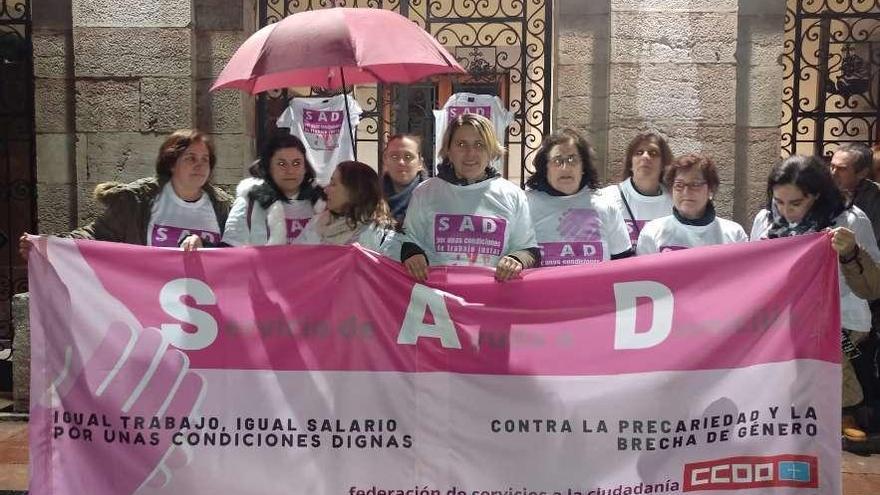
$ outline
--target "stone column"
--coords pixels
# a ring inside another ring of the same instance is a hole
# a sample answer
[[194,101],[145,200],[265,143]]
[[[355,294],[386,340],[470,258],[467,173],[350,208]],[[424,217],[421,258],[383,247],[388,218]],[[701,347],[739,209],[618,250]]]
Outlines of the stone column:
[[621,175],[626,144],[638,132],[647,128],[657,128],[668,135],[674,153],[704,152],[712,155],[720,170],[722,184],[715,200],[720,215],[730,218],[733,212],[737,71],[735,53],[737,46],[737,0],[610,0],[610,24],[608,147],[610,175],[616,178]]
[[72,0],[73,62],[75,91],[76,159],[79,224],[86,221],[97,211],[91,193],[97,183],[109,180],[128,181],[154,174],[154,162],[163,137],[175,129],[193,127],[194,121],[192,1],[188,0],[158,0],[154,2],[130,2],[122,0]]
[[197,99],[196,114],[196,125],[202,130],[211,134],[216,146],[218,161],[214,176],[214,181],[232,191],[239,180],[246,176],[246,169],[255,157],[254,142],[254,97],[237,90],[226,89],[211,93],[209,90],[215,79],[238,47],[249,35],[257,30],[256,2],[249,2],[242,0],[195,0],[195,83]]
[[49,0],[33,4],[33,30],[32,35],[34,66],[35,123],[38,231],[47,233],[71,230],[76,214],[76,189],[74,107],[72,56],[71,0]]
[[585,2],[578,0],[561,0],[555,3],[555,21],[557,28],[556,66],[554,100],[554,120],[552,128],[572,127],[583,133],[596,151],[601,180],[611,179],[606,176],[608,125],[608,28],[609,4],[607,0]]
[[737,93],[736,192],[734,218],[749,229],[755,214],[766,205],[766,181],[770,168],[779,161],[781,152],[780,116],[782,111],[783,67],[780,61],[784,42],[785,2],[767,2],[763,0],[740,0],[737,57],[739,61],[737,79]]

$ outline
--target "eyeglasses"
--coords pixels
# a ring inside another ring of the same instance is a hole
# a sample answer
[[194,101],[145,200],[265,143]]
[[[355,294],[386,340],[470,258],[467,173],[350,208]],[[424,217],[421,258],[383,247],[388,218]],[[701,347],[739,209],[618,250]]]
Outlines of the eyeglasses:
[[564,156],[560,155],[556,156],[550,158],[550,164],[558,168],[561,168],[565,166],[573,167],[581,165],[582,161],[580,156],[576,154]]
[[647,154],[650,158],[654,158],[658,156],[660,154],[658,150],[654,149],[638,149],[634,151],[633,156],[636,157],[642,156],[643,154]]
[[405,163],[409,164],[417,160],[417,156],[410,153],[400,154],[396,153],[392,153],[386,156],[392,162],[398,162],[402,159]]
[[674,181],[672,187],[674,191],[682,192],[686,189],[694,190],[698,190],[707,185],[707,181],[698,181],[690,182],[678,181]]

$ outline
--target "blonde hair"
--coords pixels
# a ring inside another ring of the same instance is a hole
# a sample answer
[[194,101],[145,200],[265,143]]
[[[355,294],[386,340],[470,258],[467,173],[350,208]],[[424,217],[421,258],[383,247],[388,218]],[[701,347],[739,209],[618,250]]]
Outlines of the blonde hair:
[[470,113],[465,113],[456,117],[449,122],[443,136],[441,148],[439,152],[440,158],[445,162],[448,158],[448,154],[451,144],[452,138],[456,130],[466,125],[470,125],[477,131],[484,142],[488,153],[490,162],[502,156],[505,151],[495,132],[491,121],[479,115]]

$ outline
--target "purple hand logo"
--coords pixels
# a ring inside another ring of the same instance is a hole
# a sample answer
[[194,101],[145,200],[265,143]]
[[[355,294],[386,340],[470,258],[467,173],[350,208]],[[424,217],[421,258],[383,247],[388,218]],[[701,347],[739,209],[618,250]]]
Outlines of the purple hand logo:
[[[32,304],[32,323],[39,331],[34,333],[35,352],[45,352],[42,369],[34,369],[31,412],[32,476],[30,493],[48,493],[133,494],[143,485],[161,487],[168,482],[172,470],[188,463],[187,453],[172,445],[171,438],[178,430],[136,428],[134,418],[171,417],[178,418],[194,414],[204,393],[204,380],[190,369],[187,355],[170,346],[167,338],[155,328],[142,328],[128,308],[106,291],[72,241],[34,238],[35,247],[30,257]],[[94,423],[70,421],[78,415],[82,418],[93,418]]]
[[565,212],[560,220],[558,228],[558,232],[562,240],[593,241],[601,241],[601,237],[599,231],[600,221],[595,210],[582,208],[572,208]]

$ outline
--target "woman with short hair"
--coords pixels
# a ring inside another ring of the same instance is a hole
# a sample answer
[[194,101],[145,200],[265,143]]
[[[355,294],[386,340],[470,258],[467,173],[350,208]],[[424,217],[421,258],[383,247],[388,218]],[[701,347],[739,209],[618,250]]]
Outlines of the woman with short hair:
[[[195,129],[182,129],[174,132],[161,144],[156,162],[156,175],[129,183],[107,182],[98,184],[94,192],[95,200],[107,207],[95,220],[87,225],[59,236],[162,247],[181,247],[185,250],[194,250],[200,247],[220,245],[232,198],[221,189],[211,184],[211,177],[217,161],[213,145],[207,135]],[[24,233],[20,240],[20,252],[25,259],[31,247]]]
[[438,167],[438,175],[424,182],[414,191],[404,225],[406,241],[401,252],[401,258],[411,276],[422,282],[428,277],[428,266],[457,265],[494,267],[496,280],[505,281],[518,276],[523,269],[538,265],[540,255],[525,193],[518,187],[502,177],[490,164],[504,152],[490,121],[478,115],[467,113],[456,117],[447,125],[441,145],[440,155],[442,162]]
[[720,181],[715,164],[708,156],[692,153],[677,158],[664,173],[664,183],[672,192],[673,214],[648,222],[642,230],[639,237],[636,253],[640,255],[711,245],[745,242],[748,238],[740,224],[716,216],[713,199],[720,185]]
[[424,162],[421,151],[421,141],[419,137],[411,134],[396,134],[389,137],[382,155],[383,174],[382,179],[383,192],[391,210],[391,214],[400,225],[402,225],[406,214],[413,191],[425,178]]
[[650,130],[639,133],[628,144],[624,161],[624,181],[604,188],[599,193],[617,206],[623,216],[628,228],[631,244],[634,250],[642,228],[649,221],[672,214],[672,197],[669,190],[663,183],[664,172],[673,161],[673,155],[666,138],[659,132]]
[[534,159],[535,172],[525,184],[531,189],[526,193],[541,253],[541,267],[584,264],[628,257],[634,254],[622,215],[616,206],[595,193],[599,175],[594,167],[590,145],[576,130],[563,129],[552,133],[545,138]]
[[292,135],[285,133],[273,136],[265,145],[258,160],[251,169],[253,177],[243,180],[237,188],[237,197],[230,212],[223,238],[225,245],[237,246],[293,243],[320,206],[321,191],[315,181],[315,171],[307,157],[305,147],[300,139]]

